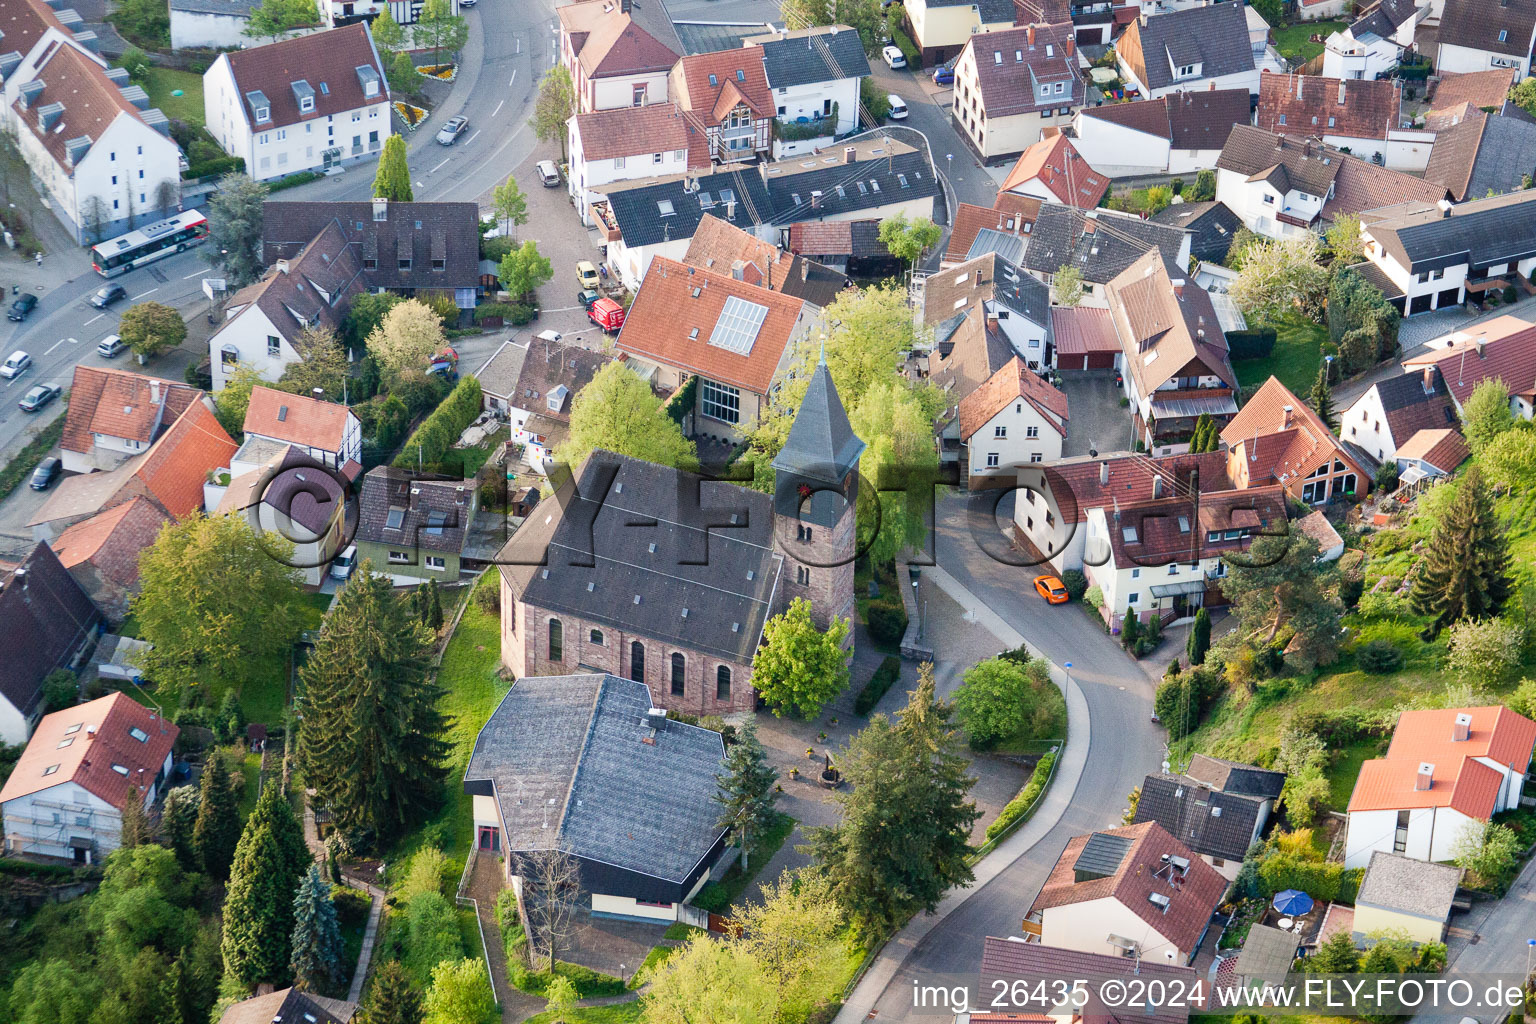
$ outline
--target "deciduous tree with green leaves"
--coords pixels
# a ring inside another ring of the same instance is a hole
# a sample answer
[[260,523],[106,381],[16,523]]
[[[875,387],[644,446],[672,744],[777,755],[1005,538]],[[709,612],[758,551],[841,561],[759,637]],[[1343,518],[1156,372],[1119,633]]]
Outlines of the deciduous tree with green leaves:
[[413,202],[413,192],[404,139],[398,134],[392,134],[386,138],[380,157],[372,192],[373,197],[399,202]]
[[1527,77],[1521,81],[1510,90],[1509,99],[1528,113],[1536,117],[1536,77]]
[[268,191],[265,185],[255,182],[246,173],[225,174],[205,203],[210,232],[207,244],[203,246],[203,257],[223,275],[231,292],[254,282],[260,278],[264,267],[262,256],[263,207]]
[[793,714],[806,718],[815,718],[823,705],[846,687],[849,678],[848,655],[844,647],[849,631],[848,621],[839,618],[832,621],[826,631],[818,630],[812,621],[810,602],[796,597],[784,612],[770,619],[765,626],[763,642],[754,655],[752,681],[759,696],[773,706],[775,715]]
[[496,1004],[484,961],[478,958],[442,961],[433,971],[432,983],[424,1002],[423,1024],[489,1024],[496,1015]]
[[347,345],[360,349],[365,347],[370,336],[379,326],[392,308],[405,300],[402,296],[391,293],[364,293],[353,297],[349,308],[342,322],[342,336]]
[[534,128],[536,137],[543,142],[558,140],[560,144],[562,163],[567,159],[567,121],[576,113],[576,100],[574,87],[568,68],[557,62],[546,71],[542,80],[533,116],[528,123]]
[[530,239],[525,241],[518,247],[507,253],[498,266],[498,277],[504,290],[517,297],[525,298],[553,278],[553,268],[550,260],[539,253],[536,242]]
[[1075,307],[1081,302],[1084,292],[1082,274],[1078,268],[1069,264],[1064,264],[1058,268],[1052,276],[1051,287],[1051,299],[1057,305],[1067,307]]
[[463,16],[455,14],[451,0],[425,0],[415,29],[418,39],[433,49],[433,63],[441,63],[443,51],[456,55],[468,41],[468,23]]
[[1497,614],[1513,592],[1508,540],[1489,493],[1481,467],[1474,462],[1459,482],[1448,508],[1441,515],[1418,566],[1410,593],[1410,605],[1416,614],[1434,616],[1436,629],[1464,618],[1481,618]]
[[214,394],[216,419],[232,438],[239,438],[243,430],[243,424],[247,414],[252,391],[255,386],[270,386],[257,369],[244,364],[237,364],[225,375],[225,386]]
[[446,340],[441,320],[430,307],[416,299],[408,299],[393,305],[367,339],[367,347],[392,382],[409,370],[418,370],[426,367],[432,355],[444,345]]
[[1396,347],[1400,315],[1384,296],[1359,273],[1348,267],[1341,267],[1335,271],[1328,286],[1327,317],[1330,341],[1338,347],[1343,370],[1347,373],[1359,372],[1392,354]]
[[1319,263],[1320,244],[1316,235],[1309,231],[1280,240],[1260,242],[1248,249],[1237,278],[1233,281],[1229,293],[1232,299],[1247,316],[1265,322],[1273,322],[1295,314],[1313,320],[1322,309],[1329,286],[1329,274]]
[[718,827],[733,829],[735,841],[742,851],[742,866],[745,871],[752,842],[772,825],[776,818],[774,786],[779,776],[769,761],[756,733],[755,726],[749,722],[738,733],[737,741],[728,747],[725,760],[725,773],[718,776],[719,790],[715,800],[722,806]]
[[954,703],[959,719],[969,735],[972,745],[985,750],[1001,739],[1018,733],[1029,719],[1034,701],[1034,688],[1024,667],[1013,661],[993,657],[980,662],[965,672],[961,686],[955,692]]
[[177,309],[155,302],[145,302],[130,307],[121,317],[118,328],[120,337],[142,361],[157,356],[163,352],[178,346],[186,339],[187,331],[186,324]]
[[399,50],[404,44],[404,30],[394,18],[388,5],[383,5],[379,13],[372,22],[370,27],[372,37],[377,47],[382,51],[394,52]]
[[604,365],[587,385],[578,392],[573,401],[567,440],[557,448],[558,460],[576,468],[594,449],[604,449],[646,461],[692,471],[699,466],[694,443],[685,437],[648,384],[621,362],[615,361]]
[[285,366],[277,384],[279,388],[301,395],[312,395],[315,388],[319,388],[329,400],[341,402],[350,373],[350,363],[335,331],[324,325],[306,326],[295,341],[295,348],[301,359]]
[[244,34],[251,37],[275,40],[280,36],[295,28],[320,24],[320,20],[315,0],[262,0],[261,4],[251,10]]
[[130,848],[154,841],[153,830],[144,809],[142,792],[135,786],[130,786],[122,811],[119,843],[121,848]]
[[493,189],[492,196],[492,209],[497,220],[501,222],[504,234],[511,234],[511,227],[525,225],[528,221],[527,198],[513,175],[509,175],[504,182]]
[[1474,822],[1471,827],[1465,827],[1453,846],[1453,861],[1470,873],[1484,886],[1490,888],[1501,885],[1518,867],[1522,842],[1508,825]]
[[1478,459],[1489,480],[1496,486],[1526,491],[1536,487],[1536,431],[1525,428],[1502,432],[1484,445]]
[[909,268],[915,265],[930,248],[938,242],[942,235],[942,229],[926,217],[918,217],[909,221],[904,213],[880,221],[878,238],[893,256],[908,264]]
[[1496,378],[1479,382],[1464,405],[1461,414],[1464,435],[1474,455],[1480,455],[1485,448],[1498,437],[1515,426],[1515,418],[1509,403],[1510,388],[1500,379]]
[[1361,222],[1358,217],[1345,213],[1337,213],[1324,232],[1324,241],[1327,252],[1336,266],[1345,267],[1360,263],[1365,260],[1365,250],[1361,232]]

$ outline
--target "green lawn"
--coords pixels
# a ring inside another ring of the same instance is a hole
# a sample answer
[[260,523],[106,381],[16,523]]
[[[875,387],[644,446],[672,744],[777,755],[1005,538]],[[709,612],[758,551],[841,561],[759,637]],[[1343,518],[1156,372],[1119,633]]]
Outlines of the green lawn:
[[238,758],[238,768],[243,780],[242,794],[239,806],[239,813],[242,820],[248,816],[254,808],[259,795],[258,785],[260,778],[261,754],[246,752],[242,746],[237,745],[227,748],[232,761]]
[[[149,97],[151,106],[159,108],[169,117],[200,127],[204,124],[204,101],[202,76],[190,72],[152,66],[148,72],[146,79],[142,84]],[[178,91],[182,92],[180,96],[172,95]]]
[[1306,396],[1315,380],[1321,357],[1321,345],[1329,336],[1325,326],[1307,321],[1289,320],[1273,325],[1277,331],[1277,341],[1271,354],[1268,358],[1235,361],[1234,366],[1240,386],[1249,393],[1258,388],[1273,374],[1297,396]]
[[462,472],[467,480],[478,472],[500,444],[510,438],[510,427],[502,427],[487,437],[481,445],[458,450],[463,460]]
[[739,859],[726,873],[719,882],[707,882],[692,902],[694,906],[717,913],[725,913],[731,905],[736,904],[755,877],[787,840],[796,825],[796,819],[781,812],[774,827],[760,835],[752,845],[748,856],[749,868],[743,872]]
[[[283,721],[289,698],[288,675],[290,668],[290,654],[285,652],[267,659],[256,677],[241,688],[240,701],[248,721],[262,723],[272,726],[280,725]],[[318,630],[334,595],[304,592],[300,596],[300,629],[305,630]]]
[[1320,42],[1312,42],[1310,37],[1315,34],[1325,39],[1334,32],[1341,31],[1348,26],[1344,21],[1310,21],[1272,29],[1276,47],[1284,57],[1299,57],[1304,61],[1313,59],[1323,53],[1324,45]]

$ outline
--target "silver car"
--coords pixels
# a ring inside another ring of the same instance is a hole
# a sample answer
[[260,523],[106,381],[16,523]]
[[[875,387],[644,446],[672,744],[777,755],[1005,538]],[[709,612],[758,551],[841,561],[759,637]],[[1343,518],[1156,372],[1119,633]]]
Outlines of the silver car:
[[468,122],[467,117],[460,115],[452,118],[445,122],[436,136],[436,141],[440,144],[445,146],[452,145],[462,133],[466,130]]

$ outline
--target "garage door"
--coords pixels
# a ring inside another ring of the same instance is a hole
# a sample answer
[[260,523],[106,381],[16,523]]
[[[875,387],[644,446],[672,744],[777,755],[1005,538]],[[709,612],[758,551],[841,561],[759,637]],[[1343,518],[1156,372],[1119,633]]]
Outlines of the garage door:
[[1114,369],[1116,353],[1111,352],[1092,352],[1085,355],[1086,364],[1085,369]]

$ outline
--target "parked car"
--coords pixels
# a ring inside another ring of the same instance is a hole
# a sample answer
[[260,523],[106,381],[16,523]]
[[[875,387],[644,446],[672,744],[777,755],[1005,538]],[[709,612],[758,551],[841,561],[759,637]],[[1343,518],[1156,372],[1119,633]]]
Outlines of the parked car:
[[62,393],[62,389],[59,385],[52,383],[41,383],[32,387],[22,398],[18,403],[20,408],[26,412],[36,412],[48,405]]
[[907,62],[902,50],[893,44],[882,47],[881,56],[890,69],[903,69],[907,67]]
[[598,291],[591,289],[583,289],[578,294],[578,302],[584,310],[590,310],[593,304],[602,297]]
[[7,317],[13,321],[23,321],[35,307],[38,301],[37,296],[30,293],[22,293],[11,306]]
[[30,480],[30,487],[35,490],[40,491],[46,490],[61,475],[62,469],[61,459],[57,457],[49,457],[42,460],[35,469]]
[[905,120],[908,116],[908,108],[904,101],[898,96],[894,94],[888,94],[887,99],[889,110],[887,115],[890,120]]
[[536,335],[537,339],[550,343],[560,343],[563,336],[560,332],[552,330],[545,330]]
[[1062,581],[1056,576],[1047,574],[1035,577],[1033,583],[1035,589],[1040,596],[1052,604],[1060,604],[1067,603],[1070,598]]
[[598,289],[600,285],[600,279],[598,271],[593,263],[583,259],[576,264],[578,283],[582,289]]
[[550,160],[541,160],[535,165],[543,185],[547,187],[557,187],[560,183],[560,173],[556,164]]
[[626,312],[623,306],[613,299],[607,298],[599,298],[589,307],[587,312],[590,320],[606,332],[615,333],[619,331],[624,323]]
[[127,297],[126,291],[121,284],[109,284],[101,288],[91,297],[90,304],[95,308],[104,309],[113,303]]
[[14,379],[31,367],[32,361],[30,355],[22,350],[15,350],[0,366],[0,376],[9,379]]
[[98,344],[97,352],[102,358],[112,359],[127,349],[127,345],[116,333],[105,337]]
[[449,119],[440,129],[435,140],[441,145],[447,146],[452,145],[467,128],[468,118],[461,115]]
[[942,85],[953,84],[955,76],[953,67],[944,63],[935,69],[932,77],[935,84]]
[[356,545],[349,545],[346,549],[336,556],[331,563],[329,574],[331,578],[339,580],[347,580],[354,570],[356,563]]

